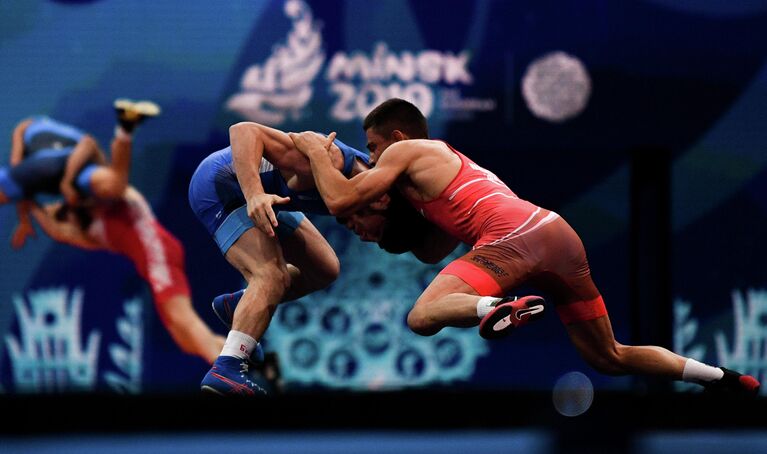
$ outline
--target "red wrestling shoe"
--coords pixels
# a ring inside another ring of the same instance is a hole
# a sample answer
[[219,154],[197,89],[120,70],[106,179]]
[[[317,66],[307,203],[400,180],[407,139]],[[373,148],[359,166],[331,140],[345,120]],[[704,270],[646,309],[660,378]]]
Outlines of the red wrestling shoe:
[[512,330],[529,322],[534,321],[543,316],[544,306],[544,298],[537,296],[532,295],[519,298],[517,297],[509,297],[499,300],[494,307],[488,314],[484,316],[480,323],[479,328],[480,335],[486,339],[496,339],[510,334]]
[[718,367],[725,373],[721,379],[710,382],[702,382],[706,392],[711,393],[719,393],[734,394],[754,396],[758,394],[760,389],[760,382],[752,376],[741,374],[735,371],[730,370],[723,367]]

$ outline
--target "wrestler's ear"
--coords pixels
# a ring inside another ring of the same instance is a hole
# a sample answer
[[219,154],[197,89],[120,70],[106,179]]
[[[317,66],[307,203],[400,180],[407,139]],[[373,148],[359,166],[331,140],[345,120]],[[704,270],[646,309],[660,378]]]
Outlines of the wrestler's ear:
[[406,134],[399,130],[395,129],[392,133],[392,138],[396,141],[400,141],[409,139],[409,138]]
[[380,210],[382,211],[387,209],[391,200],[390,196],[385,193],[379,199],[375,201],[370,204],[370,208],[376,210]]

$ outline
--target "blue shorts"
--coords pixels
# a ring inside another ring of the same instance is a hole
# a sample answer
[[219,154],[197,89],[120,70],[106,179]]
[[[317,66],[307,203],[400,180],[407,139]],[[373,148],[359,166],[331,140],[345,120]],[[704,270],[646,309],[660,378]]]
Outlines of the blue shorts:
[[[26,198],[31,198],[38,194],[46,194],[55,195],[60,194],[60,183],[65,171],[67,160],[71,153],[71,149],[37,151],[34,155],[22,160],[17,166],[0,168],[0,190],[12,201],[17,201]],[[90,180],[93,171],[99,167],[95,164],[88,164],[78,174],[75,181],[75,187],[84,196],[92,195]]]
[[[238,182],[226,168],[226,164],[219,160],[217,155],[213,154],[205,159],[198,167],[191,179],[189,189],[189,204],[196,216],[216,242],[224,255],[244,232],[255,226],[252,221],[247,215],[245,199]],[[303,213],[295,211],[284,211],[276,210],[278,225],[276,233],[280,239],[292,234],[305,217]]]
[[[213,234],[214,239],[223,254],[249,229],[255,227],[253,221],[248,217],[246,204],[229,213]],[[277,211],[276,214],[278,225],[274,230],[279,239],[285,238],[293,234],[305,217],[302,212]]]

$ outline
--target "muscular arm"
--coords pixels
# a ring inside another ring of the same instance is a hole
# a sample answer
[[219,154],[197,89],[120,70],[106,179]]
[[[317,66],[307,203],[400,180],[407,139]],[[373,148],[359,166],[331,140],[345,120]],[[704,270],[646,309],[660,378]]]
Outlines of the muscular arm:
[[260,178],[259,171],[262,157],[265,157],[276,166],[280,168],[280,159],[289,149],[293,148],[292,143],[286,133],[253,122],[242,122],[231,126],[229,130],[234,166],[237,177],[247,201],[254,195],[264,193]]
[[270,194],[265,194],[259,172],[262,157],[266,158],[285,175],[285,173],[300,171],[302,160],[305,170],[308,169],[308,162],[295,148],[289,136],[284,132],[252,122],[241,122],[229,127],[230,141],[235,172],[247,203],[248,214],[259,229],[271,236],[275,235],[272,228],[277,226],[276,218],[271,205],[277,203],[287,203],[289,199]]
[[68,157],[64,174],[60,183],[61,191],[68,203],[73,205],[77,200],[77,194],[73,183],[77,175],[85,166],[89,162],[105,162],[103,152],[94,138],[89,135],[84,135],[76,145],[72,154]]
[[[309,158],[312,171],[317,188],[332,215],[342,217],[347,216],[377,200],[388,191],[400,176],[405,173],[414,155],[405,151],[399,144],[394,144],[382,153],[374,168],[361,172],[349,180],[334,166],[328,151],[325,147],[328,140],[315,133],[306,132],[298,134],[289,134],[298,148]],[[388,153],[391,148],[399,149],[393,153]],[[331,141],[335,134],[330,134]]]
[[36,204],[31,204],[30,213],[44,232],[55,241],[88,250],[102,249],[101,245],[92,239],[84,230],[79,227],[74,220],[57,221],[55,215],[56,211],[62,206],[59,202],[41,207]]
[[24,146],[24,133],[29,125],[34,120],[30,119],[25,119],[16,126],[12,135],[11,145],[10,164],[11,166],[15,166],[19,164],[23,158]]

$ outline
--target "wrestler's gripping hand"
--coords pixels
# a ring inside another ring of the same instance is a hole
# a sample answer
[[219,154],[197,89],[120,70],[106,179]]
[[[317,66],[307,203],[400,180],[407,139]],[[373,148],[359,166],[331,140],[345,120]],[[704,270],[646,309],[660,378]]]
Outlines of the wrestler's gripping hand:
[[312,152],[323,151],[328,152],[332,144],[336,137],[336,132],[331,132],[327,137],[312,131],[305,131],[298,133],[289,133],[289,136],[292,140],[295,146],[300,152],[309,157]]
[[275,237],[274,229],[278,226],[277,218],[273,208],[274,204],[285,204],[290,201],[290,197],[283,197],[273,194],[262,193],[254,196],[247,201],[247,213],[257,228],[270,237]]
[[77,191],[71,183],[63,181],[60,184],[60,191],[64,199],[66,204],[73,207],[80,201],[80,197]]

